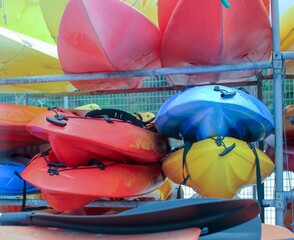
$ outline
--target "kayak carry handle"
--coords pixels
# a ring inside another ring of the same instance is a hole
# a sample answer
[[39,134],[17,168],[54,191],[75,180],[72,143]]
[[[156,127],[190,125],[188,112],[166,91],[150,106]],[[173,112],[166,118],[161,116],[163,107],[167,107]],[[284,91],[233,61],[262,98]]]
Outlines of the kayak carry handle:
[[54,125],[63,127],[67,125],[67,123],[62,121],[55,118],[50,117],[46,117],[46,120],[50,123],[54,124]]
[[47,165],[49,167],[56,167],[65,168],[68,166],[64,163],[58,162],[48,162]]
[[224,151],[219,154],[219,156],[223,156],[227,154],[233,150],[235,148],[236,144],[235,143],[230,146],[226,148],[225,149]]
[[228,98],[232,97],[236,95],[236,91],[228,92],[227,90],[223,89],[222,90],[219,86],[215,86],[214,89],[214,91],[218,91],[222,93],[221,94],[220,96],[223,98]]
[[118,119],[120,120],[134,124],[136,126],[144,128],[145,126],[144,122],[141,122],[143,121],[137,119],[136,117],[129,113],[121,110],[115,109],[102,109],[100,110],[96,109],[98,110],[93,110],[89,112],[85,115],[86,119],[88,117],[93,118],[97,118],[100,116],[106,115],[110,118]]

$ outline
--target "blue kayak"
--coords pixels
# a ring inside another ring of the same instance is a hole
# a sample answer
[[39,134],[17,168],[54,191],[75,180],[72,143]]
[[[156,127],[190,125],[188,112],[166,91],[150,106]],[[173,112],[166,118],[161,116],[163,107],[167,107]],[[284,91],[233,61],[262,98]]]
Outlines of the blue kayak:
[[[18,163],[8,159],[0,159],[0,194],[3,195],[22,195],[23,193],[24,182],[17,174],[21,173],[25,167],[25,165]],[[31,193],[40,192],[40,190],[34,187],[28,183],[26,183],[26,193]]]
[[243,90],[217,85],[210,85],[206,86],[200,86],[188,88],[169,98],[160,108],[155,121],[155,126],[157,130],[168,137],[172,138],[188,140],[194,142],[215,136],[226,136],[236,138],[248,142],[253,142],[262,140],[271,134],[274,129],[274,124],[273,119],[266,105],[257,98]]

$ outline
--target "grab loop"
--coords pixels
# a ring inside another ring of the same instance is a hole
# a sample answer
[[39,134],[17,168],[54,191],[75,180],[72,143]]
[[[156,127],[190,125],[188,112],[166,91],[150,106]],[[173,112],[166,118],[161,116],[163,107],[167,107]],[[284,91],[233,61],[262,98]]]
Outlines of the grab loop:
[[67,123],[58,119],[50,117],[46,117],[47,122],[54,124],[54,125],[63,127],[67,125]]
[[123,121],[128,122],[139,127],[140,127],[144,128],[145,127],[144,123],[136,118],[136,117],[129,113],[121,110],[115,109],[102,109],[100,110],[96,109],[98,110],[93,110],[89,112],[85,115],[86,119],[87,117],[94,118],[98,118],[104,115],[105,115],[109,118],[118,119]]
[[67,116],[63,114],[59,114],[59,111],[63,111],[62,110],[56,107],[52,107],[54,108],[48,108],[48,111],[50,111],[50,110],[56,113],[54,117],[46,117],[46,120],[51,123],[57,126],[59,126],[63,127],[67,125],[67,123],[62,121],[62,120],[66,120],[66,121],[68,120],[68,116]]
[[88,164],[90,166],[95,165],[101,170],[105,170],[107,166],[103,163],[96,159],[91,159]]
[[236,144],[234,143],[230,146],[228,147],[224,144],[223,139],[226,137],[218,137],[215,139],[216,138],[211,138],[214,139],[216,144],[218,145],[216,146],[222,146],[226,149],[220,153],[219,156],[222,156],[220,157],[224,156],[233,150],[236,146]]
[[232,97],[236,95],[236,92],[234,91],[230,92],[226,91],[228,90],[222,89],[218,86],[215,86],[214,89],[214,91],[218,91],[222,93],[221,94],[220,96],[223,98],[228,98]]
[[47,171],[48,172],[50,176],[57,175],[59,175],[59,168],[67,168],[67,165],[65,163],[55,162],[48,162],[47,165],[49,167]]

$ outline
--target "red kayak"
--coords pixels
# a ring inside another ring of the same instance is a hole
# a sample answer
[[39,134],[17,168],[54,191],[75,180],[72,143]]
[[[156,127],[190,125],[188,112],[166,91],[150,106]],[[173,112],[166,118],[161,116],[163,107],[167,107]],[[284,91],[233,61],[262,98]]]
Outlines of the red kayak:
[[147,165],[135,164],[127,164],[115,162],[107,162],[93,161],[87,166],[82,166],[75,168],[66,167],[66,165],[58,162],[52,151],[50,151],[38,155],[33,159],[23,171],[21,175],[27,182],[40,189],[43,196],[50,206],[57,211],[68,211],[80,208],[97,199],[103,197],[120,198],[138,196],[151,192],[163,184],[164,178],[160,164],[156,163]]
[[[159,30],[149,19],[134,8],[122,1],[112,0],[81,0],[79,1],[69,1],[64,13],[60,24],[58,42],[58,54],[63,70],[68,73],[112,72],[117,71],[134,70],[146,68],[161,67],[160,62],[160,53],[161,35]],[[95,81],[72,81],[71,83],[78,89],[91,91],[103,89],[131,88],[135,88],[140,86],[145,77],[138,77],[127,79],[103,79]]]
[[167,138],[160,134],[152,131],[144,127],[144,123],[132,115],[119,110],[105,109],[91,111],[98,117],[90,117],[89,113],[86,117],[79,117],[66,110],[54,109],[43,113],[39,115],[27,125],[27,130],[36,137],[49,141],[55,154],[60,162],[66,163],[70,167],[76,167],[82,165],[88,165],[89,161],[94,158],[103,161],[135,162],[146,163],[153,163],[158,162],[167,154],[169,147]]
[[9,104],[1,103],[0,106],[0,151],[5,151],[14,150],[20,148],[40,144],[45,142],[38,138],[37,138],[31,134],[26,130],[26,126],[28,122],[29,122],[35,117],[39,114],[46,111],[46,108],[29,106],[13,104]]
[[[264,3],[260,0],[246,0],[230,1],[231,6],[228,9],[223,6],[220,0],[212,0],[208,1],[196,0],[179,0],[175,7],[168,8],[171,12],[164,34],[162,42],[161,60],[163,67],[177,67],[186,66],[209,65],[230,64],[244,62],[251,62],[266,61],[270,59],[272,39],[271,38],[271,24]],[[171,75],[166,79],[170,84],[177,85],[190,85],[220,83],[226,83],[248,78],[255,75],[256,71],[247,70],[243,71],[212,73],[188,75]],[[163,5],[164,0],[159,0],[159,6]]]

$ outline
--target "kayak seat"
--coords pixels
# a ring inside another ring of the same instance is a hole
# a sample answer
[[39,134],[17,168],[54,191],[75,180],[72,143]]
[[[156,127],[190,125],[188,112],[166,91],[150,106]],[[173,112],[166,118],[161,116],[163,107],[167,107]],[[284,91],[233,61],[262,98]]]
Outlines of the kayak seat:
[[96,118],[104,118],[105,114],[106,115],[110,118],[118,119],[127,122],[129,122],[139,127],[145,128],[145,126],[144,122],[136,118],[136,117],[129,113],[121,110],[115,109],[95,109],[97,110],[93,110],[87,113],[86,113],[85,117]]

